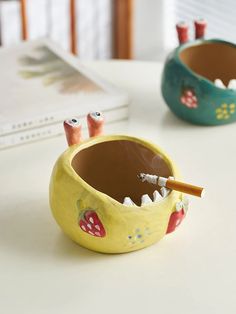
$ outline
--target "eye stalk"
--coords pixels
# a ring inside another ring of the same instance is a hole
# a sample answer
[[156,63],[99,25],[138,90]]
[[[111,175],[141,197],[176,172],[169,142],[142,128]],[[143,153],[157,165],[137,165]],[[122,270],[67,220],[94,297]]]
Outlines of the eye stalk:
[[199,39],[200,37],[200,39],[204,38],[206,30],[207,24],[207,22],[202,18],[194,21],[195,29],[195,39]]
[[97,121],[101,121],[103,118],[103,116],[101,112],[97,111],[93,112],[89,113],[89,114],[93,120]]
[[73,118],[65,120],[65,124],[66,123],[71,126],[74,127],[80,126],[81,124],[79,119],[75,117],[73,117]]
[[[82,126],[80,121],[77,117],[73,117],[64,121],[64,128],[67,140],[69,146],[80,143],[82,139]],[[90,112],[87,116],[87,122],[89,134],[90,137],[92,137],[100,135],[103,133],[104,121],[104,117],[102,113],[103,112],[95,111],[94,112]]]
[[79,119],[75,117],[73,117],[73,118],[65,120],[64,123],[64,128],[67,140],[69,146],[80,143],[82,138],[82,126]]
[[89,134],[90,137],[98,136],[102,134],[103,133],[104,121],[104,117],[102,113],[103,112],[96,111],[94,112],[90,112],[87,116],[87,122]]

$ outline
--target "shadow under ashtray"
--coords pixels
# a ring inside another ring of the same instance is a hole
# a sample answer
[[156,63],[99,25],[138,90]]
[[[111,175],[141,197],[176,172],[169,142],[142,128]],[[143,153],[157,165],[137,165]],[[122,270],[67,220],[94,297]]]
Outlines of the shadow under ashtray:
[[54,245],[53,252],[53,257],[58,258],[58,260],[68,259],[69,260],[84,261],[88,262],[90,261],[93,263],[98,261],[98,260],[111,258],[113,256],[97,252],[92,251],[85,248],[70,240],[63,232],[59,231],[57,238]]
[[77,261],[86,261],[93,260],[95,263],[98,259],[110,257],[108,256],[90,251],[69,240],[54,223],[48,207],[47,199],[37,199],[25,201],[17,199],[17,204],[13,198],[12,204],[8,205],[9,210],[0,212],[0,228],[1,232],[0,243],[1,248],[4,248],[7,255],[13,255],[18,257],[16,258],[41,260],[52,259],[61,260],[65,259],[69,260],[74,259]]
[[209,127],[207,126],[201,126],[197,124],[194,125],[189,122],[188,121],[177,118],[171,111],[166,111],[166,112],[163,116],[163,120],[162,118],[161,123],[165,128],[165,132],[166,132],[170,129],[171,130],[173,130],[173,127],[175,131],[178,130],[185,130],[185,131],[189,130],[193,130],[193,128],[197,128],[199,129],[205,127]]

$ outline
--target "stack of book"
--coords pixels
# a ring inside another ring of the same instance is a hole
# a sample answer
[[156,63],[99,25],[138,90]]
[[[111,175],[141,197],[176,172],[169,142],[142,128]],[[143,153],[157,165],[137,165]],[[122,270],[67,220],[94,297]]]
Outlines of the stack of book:
[[129,99],[127,94],[106,82],[80,64],[77,58],[65,52],[53,43],[47,40],[38,40],[20,44],[14,47],[0,49],[0,64],[1,68],[0,77],[1,94],[0,111],[0,148],[4,148],[40,139],[58,135],[63,133],[62,121],[73,116],[83,119],[89,111],[100,110],[104,112],[107,122],[110,122],[127,119],[128,115],[128,105]]

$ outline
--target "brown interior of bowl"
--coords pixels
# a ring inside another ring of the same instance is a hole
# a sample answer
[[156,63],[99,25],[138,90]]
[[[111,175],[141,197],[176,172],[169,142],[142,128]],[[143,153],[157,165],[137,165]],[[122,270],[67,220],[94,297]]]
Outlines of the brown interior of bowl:
[[152,195],[155,189],[159,190],[159,188],[151,184],[141,182],[136,176],[141,172],[168,177],[172,175],[172,171],[160,154],[156,154],[145,146],[129,140],[115,140],[95,144],[80,151],[75,155],[72,161],[72,167],[80,177],[90,185],[99,191],[105,193],[119,202],[123,203],[124,196],[130,197],[139,207],[141,200],[141,196],[144,194],[148,194],[152,199]]
[[236,78],[236,48],[232,45],[224,43],[216,42],[207,42],[205,43],[189,47],[180,52],[179,56],[182,62],[186,65],[193,71],[198,74],[212,81],[218,78],[221,79],[227,87],[229,80]]

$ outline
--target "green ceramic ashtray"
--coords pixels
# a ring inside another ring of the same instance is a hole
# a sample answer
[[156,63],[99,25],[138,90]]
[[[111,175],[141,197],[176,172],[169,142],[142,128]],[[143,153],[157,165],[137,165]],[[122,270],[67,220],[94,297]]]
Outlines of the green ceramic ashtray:
[[236,45],[219,39],[206,40],[199,39],[192,42],[186,42],[175,49],[168,57],[165,64],[162,76],[161,90],[165,101],[173,113],[180,118],[195,124],[206,125],[220,125],[230,123],[236,121],[236,91],[235,87],[236,71]]

